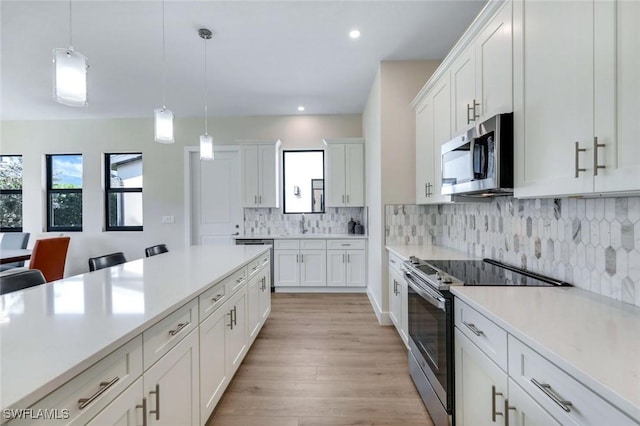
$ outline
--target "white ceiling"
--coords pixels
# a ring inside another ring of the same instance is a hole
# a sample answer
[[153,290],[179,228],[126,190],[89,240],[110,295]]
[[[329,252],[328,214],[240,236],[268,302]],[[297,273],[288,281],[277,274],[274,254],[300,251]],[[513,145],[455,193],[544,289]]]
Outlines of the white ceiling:
[[[204,42],[197,34],[197,28],[208,27],[217,34],[208,44],[209,115],[216,116],[362,113],[379,61],[384,60],[442,59],[485,4],[484,0],[371,1],[199,1],[165,0],[167,106],[179,117],[204,115]],[[11,1],[1,0],[1,72],[0,117],[5,120],[128,117],[149,117],[162,102],[162,1],[73,1],[73,47],[89,59],[89,106],[83,109],[64,106],[52,101],[52,49],[69,45],[69,1]],[[355,27],[363,33],[359,40],[349,39],[348,34]],[[306,107],[304,114],[297,111],[298,104]]]

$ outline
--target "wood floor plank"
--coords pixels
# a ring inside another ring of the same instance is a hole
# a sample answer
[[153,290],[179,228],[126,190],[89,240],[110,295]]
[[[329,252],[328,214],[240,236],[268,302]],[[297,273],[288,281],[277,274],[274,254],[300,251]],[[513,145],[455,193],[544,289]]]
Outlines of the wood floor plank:
[[432,425],[431,420],[408,374],[407,355],[406,348],[393,327],[383,327],[379,325],[365,294],[289,294],[275,293],[272,298],[272,311],[270,316],[222,398],[208,424],[225,426],[250,425],[314,426],[319,425],[407,425]]

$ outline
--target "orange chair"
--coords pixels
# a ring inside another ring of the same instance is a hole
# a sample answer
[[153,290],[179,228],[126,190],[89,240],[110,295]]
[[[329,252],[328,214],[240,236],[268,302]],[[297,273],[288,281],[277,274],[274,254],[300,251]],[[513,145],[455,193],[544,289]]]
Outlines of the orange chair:
[[66,257],[70,240],[70,237],[57,237],[37,240],[33,248],[30,260],[29,269],[39,269],[44,276],[47,282],[54,281],[63,278]]

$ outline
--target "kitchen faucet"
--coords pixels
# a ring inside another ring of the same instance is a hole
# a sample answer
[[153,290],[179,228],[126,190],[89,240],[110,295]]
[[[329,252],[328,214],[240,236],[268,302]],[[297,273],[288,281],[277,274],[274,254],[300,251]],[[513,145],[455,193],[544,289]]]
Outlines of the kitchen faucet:
[[307,233],[307,229],[305,227],[305,218],[303,213],[300,221],[301,231],[302,235],[303,234]]

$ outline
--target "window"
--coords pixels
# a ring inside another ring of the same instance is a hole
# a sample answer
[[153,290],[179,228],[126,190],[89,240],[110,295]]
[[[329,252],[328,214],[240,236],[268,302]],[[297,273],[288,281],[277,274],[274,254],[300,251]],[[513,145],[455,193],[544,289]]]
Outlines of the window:
[[123,154],[105,154],[105,199],[106,231],[143,231],[143,199],[142,195],[143,187],[142,153],[127,153]]
[[23,175],[22,160],[22,156],[18,155],[11,155],[7,156],[0,156],[0,232],[21,232],[23,224],[22,217],[22,181]]
[[82,231],[82,190],[83,160],[81,154],[65,154],[61,155],[46,155],[47,179],[47,231]]
[[320,150],[312,150],[308,151],[284,151],[283,156],[283,165],[284,213],[324,213],[324,151]]

